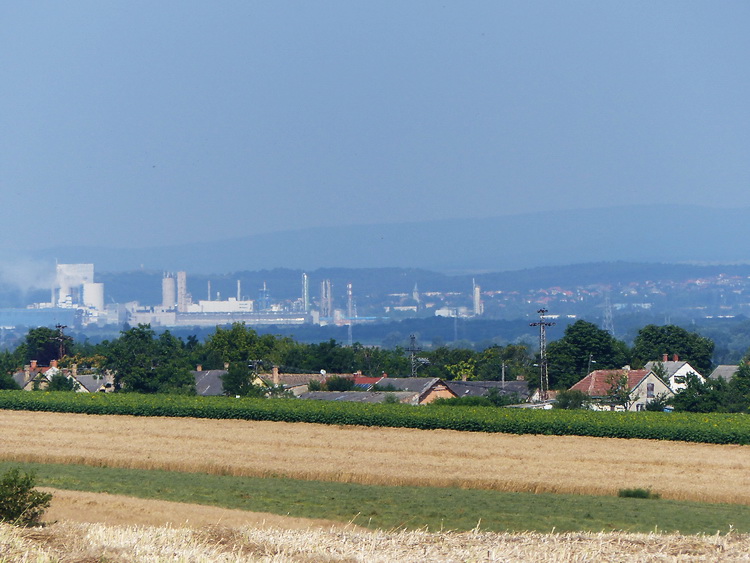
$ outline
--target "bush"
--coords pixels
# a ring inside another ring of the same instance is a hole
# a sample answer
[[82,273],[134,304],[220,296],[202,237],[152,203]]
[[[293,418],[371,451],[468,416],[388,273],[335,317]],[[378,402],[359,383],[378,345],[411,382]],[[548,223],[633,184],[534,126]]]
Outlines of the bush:
[[34,490],[35,480],[34,474],[21,473],[18,469],[12,469],[3,475],[0,481],[0,521],[7,522],[21,526],[34,526],[39,524],[40,520],[50,503],[53,495]]
[[558,393],[556,400],[554,404],[554,408],[559,409],[572,410],[589,408],[591,400],[590,396],[583,392],[578,390],[565,390]]
[[659,499],[661,496],[657,493],[653,493],[650,489],[636,488],[631,489],[620,489],[618,492],[618,497],[625,498]]

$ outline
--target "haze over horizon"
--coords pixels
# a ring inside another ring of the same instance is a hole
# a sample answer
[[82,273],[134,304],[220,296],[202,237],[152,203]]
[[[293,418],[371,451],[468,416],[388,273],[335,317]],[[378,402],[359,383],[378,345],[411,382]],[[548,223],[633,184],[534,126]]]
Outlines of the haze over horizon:
[[0,38],[0,60],[4,69],[0,180],[4,203],[0,216],[7,226],[2,247],[22,252],[52,247],[89,245],[133,248],[217,240],[314,227],[478,218],[632,205],[750,208],[750,69],[745,60],[750,48],[750,5],[744,2],[705,3],[659,2],[598,3],[401,2],[308,4],[244,2],[80,2],[65,4],[10,3],[0,8],[6,31]]

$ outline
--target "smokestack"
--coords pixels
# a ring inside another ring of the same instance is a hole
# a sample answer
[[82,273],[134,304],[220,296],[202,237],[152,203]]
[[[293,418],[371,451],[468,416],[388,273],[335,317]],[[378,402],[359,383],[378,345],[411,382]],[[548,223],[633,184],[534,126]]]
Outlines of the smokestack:
[[279,375],[279,370],[278,366],[274,365],[272,368],[272,374],[273,382],[274,386],[278,386],[280,384]]
[[237,298],[236,296],[237,301],[241,301],[241,282],[238,278],[237,283]]
[[208,298],[208,302],[212,300],[211,289],[211,283],[209,279],[207,287]]

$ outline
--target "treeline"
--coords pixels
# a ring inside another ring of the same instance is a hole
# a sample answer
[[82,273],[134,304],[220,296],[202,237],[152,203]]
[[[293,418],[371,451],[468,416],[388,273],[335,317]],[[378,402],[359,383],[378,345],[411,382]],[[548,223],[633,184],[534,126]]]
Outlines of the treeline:
[[[389,349],[359,345],[345,346],[334,340],[311,344],[300,343],[289,337],[258,333],[240,322],[226,328],[218,327],[202,342],[196,337],[178,338],[168,330],[157,334],[148,324],[122,330],[118,338],[97,343],[77,342],[53,329],[42,327],[29,330],[23,342],[13,351],[7,351],[0,355],[1,388],[15,388],[10,375],[35,359],[42,367],[57,359],[60,368],[71,368],[75,363],[78,373],[111,371],[114,375],[116,389],[147,393],[194,393],[194,377],[190,372],[200,366],[203,370],[228,368],[241,379],[245,372],[269,373],[274,365],[283,373],[357,373],[370,376],[386,374],[403,377],[412,374],[412,354],[402,347]],[[499,380],[504,376],[510,380],[534,375],[535,354],[523,345],[492,346],[480,352],[467,349],[441,347],[415,355],[418,376],[453,379],[465,376],[472,379]]]
[[[355,345],[345,346],[334,340],[311,344],[297,342],[290,337],[258,333],[240,322],[228,327],[218,327],[202,341],[196,337],[178,338],[167,330],[158,334],[148,324],[124,329],[117,338],[99,343],[77,342],[58,331],[43,327],[31,329],[17,349],[0,354],[0,388],[18,387],[10,376],[35,359],[40,366],[57,359],[60,368],[70,368],[75,364],[79,373],[113,373],[116,389],[145,393],[195,393],[195,379],[191,372],[200,366],[205,370],[229,368],[230,376],[225,382],[225,391],[240,394],[252,394],[252,387],[245,384],[253,373],[269,373],[274,365],[283,373],[318,373],[322,370],[332,374],[360,373],[364,375],[401,377],[410,376],[414,365],[418,376],[447,379],[510,380],[525,378],[533,389],[539,381],[539,352],[521,344],[495,345],[480,351],[443,346],[413,353],[405,347],[384,348]],[[547,351],[550,388],[566,390],[594,369],[617,369],[629,365],[635,369],[643,367],[647,361],[660,361],[664,354],[687,361],[705,378],[712,371],[713,340],[673,325],[660,326],[648,325],[639,330],[632,348],[591,323],[580,320],[566,327],[563,337],[549,344]],[[750,368],[743,368],[731,382],[689,380],[688,390],[678,394],[672,401],[676,409],[700,412],[745,412],[750,404]]]

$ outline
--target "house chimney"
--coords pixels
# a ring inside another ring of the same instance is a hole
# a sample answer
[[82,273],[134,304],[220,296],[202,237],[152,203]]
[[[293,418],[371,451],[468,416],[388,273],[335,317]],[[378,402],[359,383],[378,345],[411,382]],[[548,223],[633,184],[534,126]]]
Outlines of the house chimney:
[[37,360],[31,360],[30,363],[30,369],[32,370],[36,370],[37,368]]
[[663,354],[662,362],[667,362],[668,360],[668,354],[666,353]]
[[71,365],[71,370],[73,377],[77,377],[78,374],[77,369],[77,363],[76,365],[75,363]]
[[227,370],[229,369],[229,364],[230,363],[226,362],[224,364],[224,369]]
[[278,366],[274,365],[272,368],[272,379],[274,386],[278,386],[280,384],[279,377],[279,371]]
[[517,381],[523,381],[525,380],[525,376],[521,374],[522,375],[518,375],[516,378]]
[[196,371],[203,371],[202,368],[203,367],[202,364],[197,364],[196,369]]
[[462,374],[462,381],[467,381],[468,374],[467,373],[463,373],[465,374]]
[[56,360],[51,360],[50,363],[50,368],[57,368],[58,366],[58,361]]
[[675,353],[674,355],[673,353],[673,360],[674,362],[678,362],[679,360],[679,355]]

